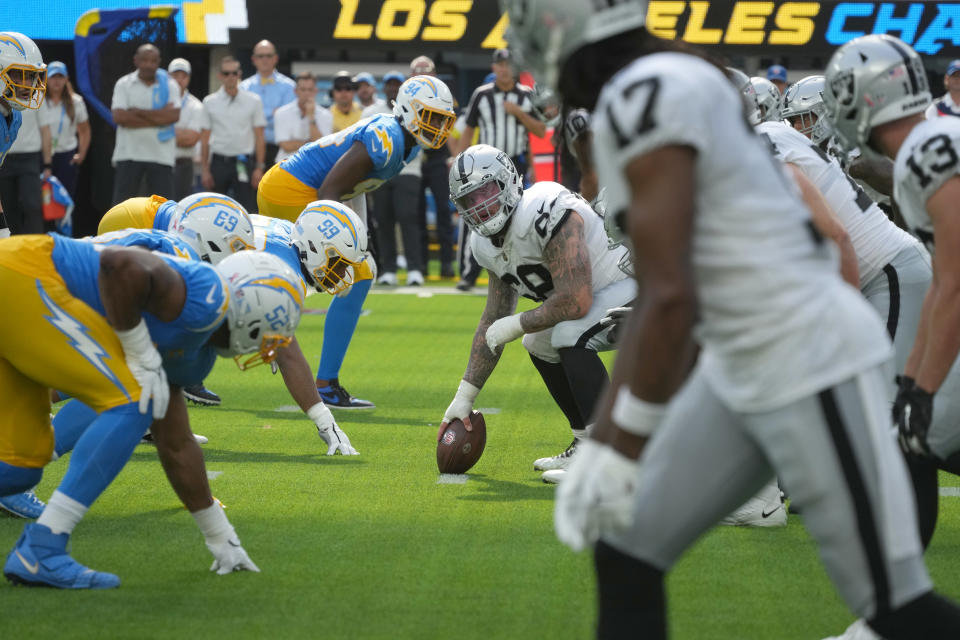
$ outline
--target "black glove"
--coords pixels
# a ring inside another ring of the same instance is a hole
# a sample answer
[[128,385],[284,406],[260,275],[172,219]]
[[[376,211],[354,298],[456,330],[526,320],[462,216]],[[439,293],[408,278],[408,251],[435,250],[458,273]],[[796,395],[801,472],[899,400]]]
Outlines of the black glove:
[[912,378],[897,378],[900,386],[893,408],[893,413],[899,433],[899,442],[902,449],[905,453],[929,456],[931,454],[927,441],[927,435],[932,417],[933,407],[933,394],[917,386]]

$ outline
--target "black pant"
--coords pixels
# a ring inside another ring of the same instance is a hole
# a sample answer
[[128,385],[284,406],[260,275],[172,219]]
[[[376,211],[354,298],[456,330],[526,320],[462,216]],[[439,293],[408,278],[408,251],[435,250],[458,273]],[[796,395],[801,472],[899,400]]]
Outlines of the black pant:
[[264,171],[268,170],[271,167],[275,164],[275,160],[279,150],[279,145],[271,143],[266,143],[265,148],[265,166]]
[[76,149],[55,153],[52,158],[52,173],[61,183],[70,195],[72,199],[75,198],[79,169],[79,165],[72,164],[73,157],[76,153]]
[[194,167],[193,158],[177,158],[174,169],[174,183],[173,198],[179,201],[193,193],[194,175]]
[[9,153],[0,169],[0,199],[11,234],[44,233],[44,223],[42,213],[42,157],[40,151],[30,153]]
[[[214,180],[214,186],[212,190],[221,194],[230,195],[250,212],[256,211],[256,195],[250,183],[250,177],[254,163],[252,157],[248,156],[241,162],[237,156],[224,156],[212,153],[210,166],[210,170]],[[237,169],[241,163],[245,170],[245,176],[241,176]]]
[[133,197],[155,195],[170,197],[173,192],[173,166],[151,162],[128,160],[116,162],[114,178],[114,194],[113,203],[116,204]]
[[[430,188],[435,200],[437,212],[436,219],[436,226],[440,251],[441,274],[452,272],[452,264],[454,259],[453,248],[453,229],[449,198],[449,172],[447,168],[446,161],[449,155],[444,149],[425,154],[422,166],[422,173],[421,196],[419,200],[420,217],[422,221],[422,240],[421,247],[423,264],[426,265],[428,260],[428,241],[426,235],[426,203],[422,193],[426,188]],[[406,254],[409,261],[409,251]]]
[[377,233],[379,256],[379,273],[396,272],[397,268],[396,262],[397,254],[395,226],[399,224],[406,258],[408,271],[416,271],[425,272],[421,248],[421,231],[417,207],[419,199],[420,180],[419,176],[400,174],[384,184],[373,193],[375,204],[374,209],[377,221]]

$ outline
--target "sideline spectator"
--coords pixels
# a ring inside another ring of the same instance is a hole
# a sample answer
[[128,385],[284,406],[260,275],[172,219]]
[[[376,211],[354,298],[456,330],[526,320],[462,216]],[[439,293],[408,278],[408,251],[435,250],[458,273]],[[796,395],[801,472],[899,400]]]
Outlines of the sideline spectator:
[[[378,264],[381,274],[378,279],[378,284],[397,285],[397,240],[396,227],[399,226],[404,252],[407,262],[407,286],[418,286],[423,284],[426,265],[423,261],[423,253],[421,245],[425,231],[421,226],[418,211],[421,183],[421,165],[423,150],[412,161],[405,165],[398,175],[373,192],[378,248]],[[383,82],[386,99],[378,101],[363,111],[363,118],[380,113],[392,113],[392,105],[405,78],[399,71],[391,71],[384,76]]]
[[[529,167],[529,148],[528,132],[541,138],[546,134],[546,124],[532,115],[533,105],[533,89],[517,82],[509,50],[499,49],[494,52],[491,68],[496,77],[493,83],[481,85],[474,91],[466,111],[466,124],[459,142],[458,154],[472,145],[474,130],[479,131],[479,143],[490,145],[505,152],[511,159],[526,184]],[[467,225],[461,220],[459,232],[459,251],[460,281],[456,284],[459,290],[468,291],[473,287],[480,272],[479,265],[470,253],[468,240],[470,231]]]
[[770,65],[767,71],[766,78],[775,85],[782,95],[784,94],[789,84],[787,78],[788,73],[786,68],[780,64]]
[[160,67],[161,59],[159,49],[151,44],[143,44],[137,50],[133,60],[136,70],[120,78],[115,84],[111,106],[113,120],[117,126],[115,147],[112,160],[116,170],[114,177],[114,205],[132,197],[153,194],[170,194],[173,190],[173,169],[175,162],[175,133],[173,125],[179,120],[179,85]]
[[275,112],[275,134],[279,150],[275,160],[276,164],[291,155],[303,145],[331,133],[333,125],[332,114],[316,102],[317,90],[315,77],[308,72],[303,72],[296,77],[296,100],[281,107]]
[[182,58],[176,58],[168,65],[168,71],[180,87],[179,102],[181,111],[179,120],[175,126],[176,142],[176,159],[174,181],[174,199],[181,200],[193,193],[194,173],[194,158],[196,146],[200,139],[204,117],[202,102],[188,91],[192,69],[189,61]]
[[[453,143],[449,139],[447,145],[435,150],[424,149],[420,155],[424,158],[421,163],[422,173],[421,187],[418,206],[418,217],[421,230],[421,251],[424,268],[428,267],[428,244],[426,214],[426,188],[430,189],[436,203],[436,228],[440,250],[440,278],[454,278],[453,263],[454,258],[453,247],[453,234],[452,213],[449,200],[448,163],[450,156],[449,146]],[[423,75],[436,76],[436,68],[432,59],[426,56],[419,56],[410,62],[410,76]]]
[[946,93],[940,98],[934,101],[928,108],[925,113],[926,119],[933,119],[940,116],[951,116],[960,117],[960,60],[953,60],[948,66],[944,76],[943,82]]
[[295,81],[276,70],[278,59],[275,46],[266,38],[255,45],[251,59],[257,70],[256,74],[242,81],[240,88],[255,94],[260,98],[264,115],[267,123],[264,131],[266,147],[266,157],[271,167],[278,151],[275,135],[275,112],[282,106],[295,100]]
[[69,79],[66,65],[58,60],[49,64],[47,68],[47,88],[45,100],[41,107],[41,121],[48,125],[52,141],[52,173],[60,181],[71,197],[75,197],[79,165],[85,160],[91,140],[91,132],[88,113],[83,98],[74,92]]
[[356,101],[363,110],[380,105],[386,105],[386,102],[376,96],[377,89],[373,75],[367,72],[360,72],[354,79],[354,83],[356,87]]
[[42,212],[42,181],[51,175],[52,145],[49,127],[43,121],[39,109],[23,109],[22,122],[18,134],[7,154],[0,170],[0,197],[11,235],[44,233],[44,222]]
[[260,98],[255,94],[239,88],[240,62],[228,55],[220,61],[219,77],[222,84],[221,89],[203,99],[204,120],[201,135],[202,181],[204,189],[232,196],[250,212],[256,209],[256,189],[265,170],[265,145],[264,130],[266,122]]
[[338,132],[358,122],[362,117],[362,110],[354,101],[356,87],[348,71],[340,71],[334,77],[332,85],[331,95],[333,102],[330,109],[333,117],[333,131]]

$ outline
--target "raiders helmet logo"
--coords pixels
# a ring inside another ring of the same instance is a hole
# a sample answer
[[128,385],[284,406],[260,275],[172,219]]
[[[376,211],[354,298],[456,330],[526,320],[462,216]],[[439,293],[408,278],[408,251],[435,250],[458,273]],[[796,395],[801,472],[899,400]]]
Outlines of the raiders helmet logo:
[[830,89],[839,104],[845,107],[849,107],[853,105],[855,101],[855,78],[852,71],[847,70],[839,73],[834,78],[830,80]]

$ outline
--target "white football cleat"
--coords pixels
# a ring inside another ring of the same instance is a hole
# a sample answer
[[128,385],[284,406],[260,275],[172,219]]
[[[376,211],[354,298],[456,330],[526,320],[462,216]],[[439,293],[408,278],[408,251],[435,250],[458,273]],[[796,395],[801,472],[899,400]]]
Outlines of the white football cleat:
[[421,272],[417,270],[413,270],[408,272],[406,280],[406,286],[422,286],[424,283],[424,278]]
[[563,478],[567,473],[565,469],[554,469],[546,471],[542,474],[542,479],[544,483],[557,485],[561,482]]
[[390,286],[395,286],[397,283],[397,278],[396,273],[392,272],[385,272],[379,276],[379,278],[376,284]]
[[536,459],[534,463],[534,469],[540,471],[548,471],[552,470],[565,469],[569,466],[571,459],[575,452],[579,440],[575,437],[571,444],[562,452],[554,456]]
[[875,633],[867,624],[864,619],[858,619],[848,627],[842,635],[838,636],[832,636],[823,640],[883,640],[883,638]]
[[787,514],[777,482],[775,480],[767,485],[756,495],[735,511],[720,521],[720,525],[733,526],[760,527],[782,527],[787,525]]

